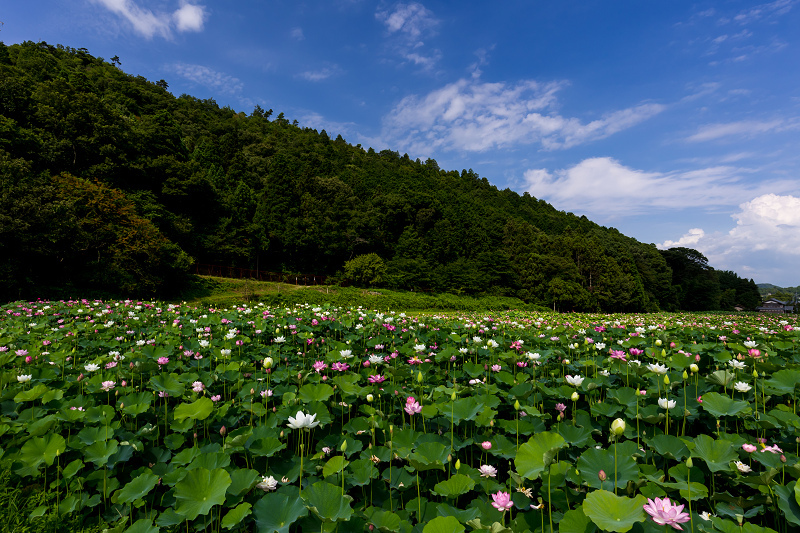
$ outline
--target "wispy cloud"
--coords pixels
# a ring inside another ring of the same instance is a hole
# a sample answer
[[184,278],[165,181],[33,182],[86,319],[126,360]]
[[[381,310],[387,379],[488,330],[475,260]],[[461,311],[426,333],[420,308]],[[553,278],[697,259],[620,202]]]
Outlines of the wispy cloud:
[[540,83],[529,79],[515,84],[499,83],[485,83],[475,79],[463,79],[423,96],[413,95],[403,98],[384,119],[383,135],[388,143],[413,153],[423,155],[435,150],[453,150],[477,152],[500,148],[512,148],[517,145],[539,144],[546,149],[561,149],[603,138],[635,125],[663,111],[665,106],[658,104],[645,104],[609,113],[593,121],[584,122],[577,118],[564,117],[556,112],[557,103],[556,94],[566,83],[560,82]]
[[639,215],[657,210],[696,209],[713,209],[722,206],[734,206],[757,195],[778,191],[783,192],[797,190],[797,184],[792,181],[765,180],[754,185],[744,179],[753,174],[754,170],[729,166],[717,166],[664,173],[660,172],[647,172],[624,166],[617,160],[607,157],[598,157],[585,160],[569,168],[552,171],[545,169],[532,169],[525,172],[525,189],[535,196],[546,200],[558,208],[607,219]]
[[[734,22],[743,25],[759,20],[772,18],[781,16],[789,12],[795,2],[794,0],[776,0],[774,2],[763,4],[741,11],[731,19]],[[729,20],[725,19],[726,23]]]
[[406,62],[422,68],[424,70],[431,70],[441,58],[441,53],[437,50],[428,51],[425,46],[424,39],[435,34],[435,29],[439,24],[433,13],[420,3],[397,3],[390,9],[379,9],[374,16],[385,25],[388,35],[393,38],[392,47]]
[[692,142],[703,142],[721,139],[727,137],[753,137],[759,135],[797,128],[798,124],[797,120],[791,120],[777,119],[769,121],[758,121],[748,120],[725,123],[706,124],[700,127],[696,133],[688,137],[686,140]]
[[341,70],[338,66],[334,65],[332,66],[326,67],[316,70],[305,71],[297,75],[297,77],[313,82],[318,82],[339,74]]
[[167,69],[184,78],[194,83],[211,89],[217,93],[221,93],[233,95],[241,92],[243,85],[239,79],[229,75],[215,71],[207,67],[201,65],[181,63],[177,63],[166,67]]
[[203,30],[205,21],[207,17],[206,7],[196,4],[192,4],[184,0],[180,2],[179,7],[172,12],[154,11],[140,6],[133,0],[93,0],[129,23],[134,31],[148,39],[158,36],[168,39],[172,37],[174,30],[181,32],[198,32]]
[[662,249],[679,246],[694,248],[706,255],[715,268],[730,269],[747,276],[788,286],[798,284],[798,279],[786,279],[787,270],[782,266],[794,263],[800,255],[800,196],[769,194],[761,195],[739,205],[739,211],[731,216],[737,223],[730,231],[709,233],[700,228],[693,228],[676,240],[668,240],[657,245]]
[[290,36],[294,39],[300,41],[304,40],[305,38],[304,33],[302,28],[298,27],[291,29]]

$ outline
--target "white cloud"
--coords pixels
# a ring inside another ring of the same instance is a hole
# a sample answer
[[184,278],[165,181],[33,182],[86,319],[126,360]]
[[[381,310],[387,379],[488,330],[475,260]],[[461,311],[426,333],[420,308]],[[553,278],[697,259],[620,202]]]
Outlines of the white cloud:
[[758,5],[743,11],[733,17],[734,21],[740,24],[745,24],[762,19],[775,17],[783,15],[789,12],[794,2],[793,0],[777,0],[770,3]]
[[178,75],[188,80],[211,89],[218,93],[235,94],[241,92],[243,85],[239,79],[226,74],[215,71],[207,67],[201,65],[177,63],[167,67]]
[[435,18],[432,12],[419,3],[415,3],[405,4],[401,3],[396,5],[392,11],[384,10],[379,10],[375,15],[378,20],[384,23],[387,29],[390,34],[400,34],[413,41],[419,40],[422,35],[437,26],[439,22]]
[[169,39],[172,35],[173,28],[179,32],[194,31],[202,31],[206,17],[206,9],[202,6],[182,1],[179,8],[172,13],[164,12],[155,12],[149,9],[141,7],[133,0],[94,0],[129,23],[136,32],[149,39],[158,36]]
[[776,190],[780,191],[797,190],[797,184],[791,181],[766,181],[753,185],[746,183],[744,178],[755,171],[728,166],[718,166],[666,173],[641,171],[624,166],[614,159],[606,157],[598,157],[585,160],[572,167],[552,172],[545,169],[533,169],[525,172],[525,189],[532,195],[546,200],[557,208],[608,219],[644,214],[656,209],[669,210],[693,208],[705,209],[736,205],[756,195]]
[[297,27],[292,29],[290,34],[292,38],[301,41],[305,39],[304,34],[302,28]]
[[676,241],[668,240],[657,246],[663,249],[676,246],[684,246],[696,249],[708,257],[709,261],[715,268],[733,270],[742,275],[789,286],[800,283],[794,267],[800,255],[800,197],[770,193],[761,195],[739,205],[739,211],[731,216],[737,223],[730,231],[707,234],[701,229],[692,229]]
[[780,119],[769,121],[758,121],[748,120],[726,123],[707,124],[699,128],[697,132],[686,139],[691,142],[703,142],[732,136],[745,137],[751,137],[762,134],[774,132],[796,127],[796,121],[787,121]]
[[609,113],[598,119],[584,123],[580,119],[560,116],[555,110],[557,102],[556,93],[565,84],[561,82],[541,83],[527,79],[516,84],[496,83],[485,83],[475,79],[463,79],[423,96],[413,95],[403,98],[384,119],[383,132],[386,142],[411,153],[429,153],[433,150],[483,151],[498,148],[508,148],[517,145],[538,143],[546,149],[566,148],[608,136],[637,124],[661,112],[666,107],[658,104],[645,104]]
[[408,4],[398,3],[390,10],[378,10],[375,15],[376,19],[384,23],[389,35],[396,38],[392,44],[394,51],[408,62],[425,70],[431,70],[442,56],[438,49],[431,52],[424,52],[425,42],[421,39],[433,35],[439,22],[434,16],[432,12],[419,3],[412,3]]
[[325,67],[321,69],[313,71],[306,71],[299,74],[297,76],[308,81],[315,82],[321,81],[326,79],[339,73],[340,69],[336,66],[331,67]]

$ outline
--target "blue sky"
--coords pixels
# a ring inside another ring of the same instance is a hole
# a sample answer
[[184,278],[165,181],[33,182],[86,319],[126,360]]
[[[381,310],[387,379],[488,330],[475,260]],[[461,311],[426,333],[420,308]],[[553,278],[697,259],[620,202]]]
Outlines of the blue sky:
[[31,40],[88,49],[94,56],[119,56],[124,71],[153,80],[165,79],[174,95],[185,93],[250,113],[256,104],[355,144],[407,153],[413,158],[434,158],[444,170],[470,168],[496,185],[543,198],[560,210],[570,211],[650,244],[698,248],[715,268],[735,270],[741,276],[785,286],[800,284],[797,268],[800,252],[800,10],[797,0],[689,2],[594,1],[566,2],[509,0],[501,2],[373,2],[362,0],[294,1],[109,0],[40,0],[6,3],[0,9],[0,38],[7,44]]

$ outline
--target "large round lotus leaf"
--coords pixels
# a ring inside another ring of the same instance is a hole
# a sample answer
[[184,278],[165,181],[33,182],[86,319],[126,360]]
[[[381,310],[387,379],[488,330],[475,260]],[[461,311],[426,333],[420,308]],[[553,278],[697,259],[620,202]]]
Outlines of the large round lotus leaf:
[[153,376],[150,380],[153,390],[160,392],[165,392],[174,397],[178,397],[182,395],[185,388],[185,384],[179,381],[177,374],[169,374],[163,373],[158,376]]
[[800,490],[794,480],[784,486],[780,485],[774,486],[775,493],[778,495],[778,506],[783,511],[785,519],[789,522],[800,527]]
[[222,520],[221,525],[227,529],[231,529],[241,522],[245,517],[251,513],[251,504],[246,502],[240,504],[225,515]]
[[334,389],[330,385],[324,384],[305,384],[298,392],[298,397],[305,403],[309,403],[313,401],[319,401],[323,402],[328,400],[334,393]]
[[678,461],[682,460],[685,457],[689,456],[690,452],[684,442],[677,437],[670,435],[659,434],[647,440],[647,445],[660,455],[670,457]]
[[538,478],[541,473],[548,465],[552,463],[558,450],[566,445],[565,439],[558,433],[544,432],[538,434],[530,439],[527,443],[521,445],[515,459],[515,467],[517,472],[524,478],[533,480]]
[[94,463],[98,467],[106,464],[108,460],[118,449],[118,441],[113,439],[108,441],[97,441],[83,449],[83,452],[87,460]]
[[374,507],[370,507],[365,513],[369,523],[380,531],[396,533],[400,530],[401,522],[401,518],[396,514],[390,511]]
[[559,522],[559,533],[594,533],[597,529],[597,527],[585,514],[582,507],[578,507],[578,508],[567,511]]
[[370,482],[370,480],[378,477],[379,471],[369,459],[359,459],[352,462],[349,466],[350,475],[348,477],[348,481],[351,485],[358,486],[364,485]]
[[288,533],[292,525],[300,518],[307,515],[308,511],[302,500],[297,497],[296,492],[291,496],[286,494],[276,493],[270,493],[266,495],[256,503],[253,509],[253,513],[255,517],[259,533]]
[[174,411],[174,419],[177,421],[181,421],[185,419],[198,420],[204,420],[212,413],[214,404],[210,399],[204,396],[191,403],[183,403],[177,406]]
[[222,504],[225,500],[226,491],[231,482],[231,477],[226,471],[220,468],[212,470],[198,468],[189,471],[183,479],[175,485],[176,512],[189,520],[194,520],[197,516],[207,514],[213,506]]
[[324,481],[319,481],[301,491],[301,497],[307,507],[319,518],[325,522],[347,521],[353,513],[350,503],[353,498],[346,494],[342,497],[341,488]]
[[253,456],[269,457],[286,447],[286,444],[274,437],[267,437],[265,438],[259,438],[252,442],[248,449]]
[[141,498],[151,491],[155,487],[160,477],[149,472],[146,472],[133,479],[122,488],[119,492],[117,498],[117,503],[129,503],[137,500]]
[[465,527],[454,517],[450,516],[442,517],[441,516],[435,518],[426,524],[423,529],[423,533],[462,533],[465,531]]
[[482,410],[483,406],[475,397],[470,396],[470,397],[458,399],[459,400],[454,401],[449,411],[446,406],[443,409],[443,414],[448,418],[452,417],[453,423],[458,424],[464,420],[472,420],[477,416],[478,412]]
[[419,445],[413,453],[409,455],[408,460],[411,465],[418,471],[422,471],[434,469],[444,470],[444,465],[447,461],[449,450],[446,446],[438,442],[426,442]]
[[53,464],[56,456],[64,452],[66,448],[66,440],[60,435],[51,433],[43,437],[35,437],[28,440],[22,445],[19,454],[19,459],[29,467],[36,468],[42,463],[46,463],[48,466]]
[[748,402],[734,400],[727,396],[714,392],[710,392],[703,395],[701,407],[715,417],[728,416],[735,416],[741,414],[747,415],[753,412]]
[[342,471],[349,463],[345,460],[344,456],[335,456],[326,462],[323,468],[323,477],[327,477],[331,475],[336,474]]
[[[615,481],[615,464],[613,444],[611,448],[605,449],[590,448],[583,452],[577,462],[577,467],[581,474],[582,479],[591,487],[598,488],[613,489],[613,487],[624,488],[628,482],[637,480],[639,476],[639,471],[636,461],[628,455],[617,453],[616,485]],[[605,482],[600,480],[599,473],[602,469],[606,476]]]
[[721,471],[729,469],[729,463],[738,459],[738,456],[732,443],[726,440],[715,440],[707,435],[699,435],[695,440],[695,447],[691,456],[703,459],[707,464],[708,468],[713,472]]
[[469,477],[465,475],[457,473],[446,480],[436,484],[433,490],[434,493],[448,498],[453,498],[466,493],[473,489],[475,485],[475,481]]
[[260,475],[258,471],[250,469],[234,469],[231,473],[231,484],[227,490],[228,494],[236,496],[250,489],[255,485],[257,480],[260,479]]
[[158,527],[153,525],[152,519],[144,518],[145,519],[140,519],[135,522],[128,528],[123,533],[158,533],[161,529]]
[[[766,383],[772,388],[778,392],[786,394],[790,394],[794,392],[796,386],[800,381],[800,371],[791,369],[783,369],[772,374],[771,378]],[[703,398],[705,402],[705,396]]]
[[605,490],[595,490],[588,494],[582,505],[583,511],[600,529],[619,533],[624,533],[630,530],[636,522],[645,522],[646,516],[643,507],[648,501],[641,494],[633,498],[621,497]]

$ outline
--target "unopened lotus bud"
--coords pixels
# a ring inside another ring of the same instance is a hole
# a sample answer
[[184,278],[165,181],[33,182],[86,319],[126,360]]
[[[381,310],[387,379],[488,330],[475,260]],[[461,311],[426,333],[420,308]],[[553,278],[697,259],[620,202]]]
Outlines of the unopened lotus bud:
[[520,404],[518,400],[516,400],[514,406],[515,410],[519,411],[520,407]]
[[568,359],[564,359],[563,362],[564,365],[568,365],[570,364],[570,360]]
[[80,373],[77,379],[78,383],[79,382],[83,379],[84,376],[83,373]]
[[348,441],[344,440],[340,447],[340,451],[344,453],[347,449],[347,442]]
[[133,369],[135,365],[134,364],[133,362],[130,362],[129,366],[132,370]]
[[282,438],[284,437],[284,433],[283,429],[280,433],[280,437]]
[[255,392],[253,388],[252,387],[250,391],[250,392],[252,396]]
[[787,461],[787,460],[784,454],[781,454],[780,459],[782,463],[786,463]]
[[758,372],[754,369],[752,374],[754,378],[758,378],[759,376]]
[[744,518],[742,514],[735,514],[735,516],[739,526],[741,527],[743,524],[743,518]]
[[656,346],[660,346],[662,345],[662,341],[659,339],[658,338],[655,342]]
[[424,379],[423,375],[421,371],[419,371],[417,377],[417,381],[420,383],[422,383]]
[[607,478],[607,476],[605,472],[601,469],[598,473],[598,477],[601,482],[604,482]]
[[665,357],[666,355],[666,353],[665,349],[662,349],[661,352],[662,357]]
[[461,466],[460,459],[457,459],[455,464],[455,468],[457,471],[459,470]]
[[366,399],[368,402],[372,402],[374,398],[372,394],[367,394]]
[[270,357],[266,357],[263,361],[263,363],[264,367],[268,369],[272,367],[273,363],[273,359]]
[[451,401],[455,401],[457,396],[455,390],[451,395]]
[[699,368],[697,364],[693,363],[692,363],[689,368],[690,368],[691,372],[695,373],[699,372]]
[[494,427],[495,423],[494,419],[493,421],[492,419],[489,424],[491,426],[489,427]]
[[611,432],[616,436],[621,436],[624,432],[626,428],[626,424],[624,420],[619,417],[612,422],[611,427]]
[[571,400],[576,402],[577,401],[578,401],[580,397],[578,393],[577,392],[573,392],[571,396]]
[[297,379],[300,380],[302,379],[302,373],[298,373],[297,375]]
[[691,469],[693,466],[693,462],[691,457],[689,457],[688,459],[687,457],[686,464],[687,468]]
[[687,372],[685,371],[687,370],[684,370],[682,375],[683,379],[687,379],[689,377]]
[[669,385],[670,381],[668,375],[665,375],[664,378],[664,383],[665,385]]
[[219,431],[221,436],[224,436],[226,433],[226,427],[223,425],[220,429]]
[[124,409],[124,402],[121,402],[120,405],[120,410]]

